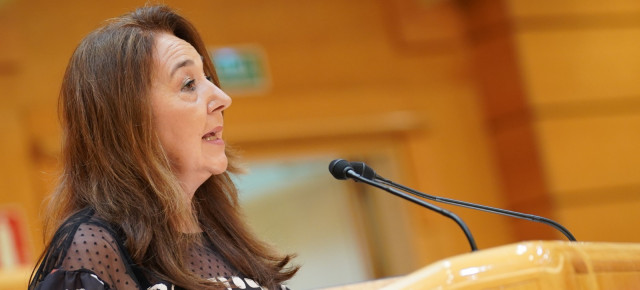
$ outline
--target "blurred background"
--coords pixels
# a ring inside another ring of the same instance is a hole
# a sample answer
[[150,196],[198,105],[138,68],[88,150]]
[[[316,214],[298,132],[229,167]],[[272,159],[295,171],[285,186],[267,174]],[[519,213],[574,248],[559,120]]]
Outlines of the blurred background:
[[[302,269],[289,285],[295,289],[312,289],[405,274],[436,261],[470,251],[465,237],[453,221],[386,193],[351,182],[334,180],[326,170],[331,159],[364,160],[384,177],[431,194],[544,216],[564,224],[580,241],[640,242],[640,153],[640,2],[629,0],[573,0],[551,1],[525,0],[234,0],[165,0],[194,23],[203,36],[219,69],[223,87],[235,100],[226,114],[225,138],[241,152],[249,174],[236,177],[248,221],[257,233],[284,252],[297,252]],[[106,20],[143,5],[148,1],[90,1],[0,0],[0,281],[0,289],[24,288],[32,265],[42,249],[41,209],[56,180],[61,137],[57,116],[57,96],[65,66],[78,41]],[[467,223],[481,249],[527,240],[567,239],[549,226],[444,205]]]

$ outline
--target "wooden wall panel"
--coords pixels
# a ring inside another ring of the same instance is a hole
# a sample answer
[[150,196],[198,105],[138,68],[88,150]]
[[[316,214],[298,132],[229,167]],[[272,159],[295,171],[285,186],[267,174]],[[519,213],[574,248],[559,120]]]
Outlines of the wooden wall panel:
[[[578,240],[587,241],[618,242],[626,242],[639,243],[637,231],[633,230],[637,227],[637,222],[640,217],[638,210],[640,203],[636,198],[620,199],[614,198],[610,200],[606,198],[590,199],[584,202],[585,197],[581,197],[559,207],[557,213],[560,219],[574,234]],[[609,194],[605,192],[601,192],[600,196]],[[638,192],[637,186],[633,191]]]
[[[482,100],[487,131],[486,135],[491,141],[491,145],[499,173],[499,180],[506,209],[538,215],[553,219],[553,210],[537,146],[537,137],[533,129],[532,116],[526,88],[522,80],[522,69],[519,62],[514,33],[515,29],[508,13],[506,1],[468,1],[467,9],[470,45],[473,50],[476,81]],[[520,240],[557,238],[557,232],[549,227],[540,227],[537,223],[510,218],[516,239]]]
[[27,244],[23,246],[29,251],[27,259],[32,260],[40,250],[41,231],[39,211],[41,203],[33,180],[34,166],[31,153],[32,145],[31,135],[26,123],[26,118],[22,104],[28,89],[20,85],[23,81],[22,74],[24,70],[23,60],[27,55],[24,50],[25,40],[20,27],[16,24],[20,19],[20,15],[12,13],[16,4],[11,1],[0,2],[0,38],[2,42],[0,49],[0,129],[2,133],[0,144],[0,209],[7,208],[18,211],[24,219]]
[[549,104],[571,102],[582,102],[598,100],[609,100],[613,98],[634,97],[640,97],[640,84],[636,76],[640,75],[640,21],[636,27],[627,27],[619,28],[605,27],[581,29],[547,29],[537,30],[532,27],[525,29],[518,34],[518,42],[520,58],[525,80],[529,90],[529,98],[534,106]]
[[40,215],[38,214],[40,209],[41,203],[36,193],[33,177],[34,168],[31,157],[30,150],[31,148],[27,130],[26,130],[22,116],[17,111],[10,108],[5,107],[0,109],[0,130],[3,135],[2,142],[0,142],[0,168],[0,208],[5,207],[17,210],[25,219],[26,231],[28,242],[24,246],[30,250],[29,259],[36,257],[36,252],[42,249],[40,244],[41,236]]
[[538,124],[538,131],[540,135],[540,145],[543,150],[545,162],[550,183],[550,189],[558,195],[571,194],[577,192],[601,189],[603,194],[620,185],[640,184],[640,155],[636,153],[640,147],[640,114],[632,115],[601,116],[552,120],[541,120]]
[[[486,137],[487,129],[481,104],[473,85],[461,81],[445,83],[435,87],[434,97],[426,98],[420,102],[416,102],[416,106],[427,116],[427,127],[424,132],[411,135],[408,144],[407,161],[409,165],[406,172],[413,181],[413,187],[430,194],[499,207],[505,207],[507,203],[503,196],[503,190],[500,177],[496,174],[498,170],[491,141]],[[417,224],[423,225],[424,230],[415,232],[417,245],[427,245],[428,247],[417,247],[428,262],[468,251],[468,245],[459,228],[451,221],[420,208],[414,210],[424,212],[416,218]],[[479,248],[486,248],[511,242],[515,240],[511,225],[511,219],[497,215],[451,206],[441,205],[459,215],[467,223],[475,238]],[[444,252],[437,252],[431,249],[440,249]]]
[[517,29],[517,43],[525,84],[535,117],[535,123],[544,169],[557,213],[561,220],[581,240],[639,242],[640,235],[624,229],[634,226],[640,215],[637,210],[640,199],[640,160],[637,153],[640,143],[640,87],[635,76],[640,73],[640,57],[637,52],[640,48],[640,4],[636,1],[563,1],[562,2],[524,1],[509,1]]
[[633,0],[613,0],[609,1],[589,0],[574,0],[552,1],[518,0],[510,0],[509,5],[510,13],[516,17],[529,16],[550,16],[587,15],[591,16],[606,13],[627,13],[640,11],[640,2]]

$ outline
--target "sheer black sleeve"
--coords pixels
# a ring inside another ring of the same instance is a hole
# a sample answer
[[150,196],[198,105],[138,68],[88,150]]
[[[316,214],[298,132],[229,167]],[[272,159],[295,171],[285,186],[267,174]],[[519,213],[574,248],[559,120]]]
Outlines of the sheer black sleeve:
[[92,218],[88,213],[73,216],[62,226],[55,235],[50,244],[29,288],[34,289],[138,289],[140,286],[130,266],[125,250],[116,241],[115,234],[108,226]]
[[124,262],[123,256],[113,236],[106,229],[95,224],[83,223],[78,227],[71,244],[58,270],[71,271],[89,271],[95,274],[99,279],[112,288],[123,289],[137,289],[136,284]]

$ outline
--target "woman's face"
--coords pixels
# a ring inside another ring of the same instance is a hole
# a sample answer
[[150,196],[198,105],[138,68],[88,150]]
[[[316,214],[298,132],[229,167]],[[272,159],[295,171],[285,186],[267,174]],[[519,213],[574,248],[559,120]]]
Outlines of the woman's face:
[[200,55],[189,43],[168,33],[161,33],[156,36],[154,56],[154,65],[150,97],[153,114],[153,121],[162,146],[167,153],[172,166],[186,193],[192,195],[199,186],[212,175],[223,173],[227,167],[227,158],[225,154],[225,144],[222,138],[223,126],[223,111],[232,104],[230,97],[208,80],[203,70],[203,63]]

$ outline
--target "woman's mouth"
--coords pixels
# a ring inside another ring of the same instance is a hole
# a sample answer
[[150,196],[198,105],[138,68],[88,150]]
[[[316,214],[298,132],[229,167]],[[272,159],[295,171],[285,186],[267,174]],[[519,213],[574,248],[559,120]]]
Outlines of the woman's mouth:
[[223,128],[222,126],[218,126],[203,136],[202,139],[206,141],[222,141],[221,137]]
[[206,141],[213,141],[217,139],[218,139],[215,134],[216,133],[209,133],[204,136],[203,137],[202,139]]

